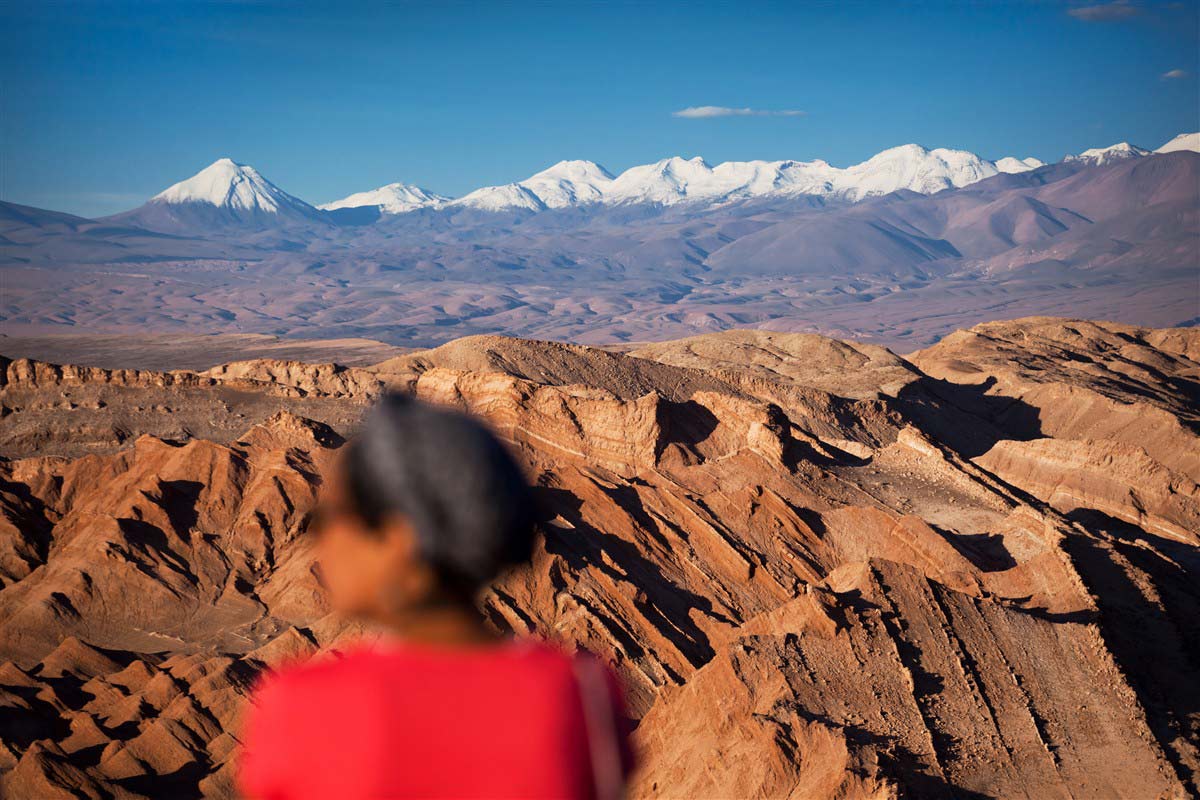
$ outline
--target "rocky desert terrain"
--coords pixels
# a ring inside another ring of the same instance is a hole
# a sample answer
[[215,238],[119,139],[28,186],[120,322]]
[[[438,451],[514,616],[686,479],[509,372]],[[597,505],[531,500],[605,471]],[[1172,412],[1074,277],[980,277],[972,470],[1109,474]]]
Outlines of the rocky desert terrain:
[[284,659],[336,649],[359,631],[328,615],[314,572],[307,522],[323,473],[366,406],[389,388],[481,414],[513,446],[537,487],[543,535],[533,562],[490,587],[480,605],[495,627],[589,649],[612,661],[627,687],[642,764],[631,795],[637,798],[1186,798],[1200,791],[1200,333],[1044,317],[976,325],[904,358],[883,347],[796,333],[737,330],[614,350],[480,335],[362,366],[261,359],[170,372],[124,364],[71,366],[19,358],[0,360],[0,795],[15,798],[231,797],[241,712],[257,675]]

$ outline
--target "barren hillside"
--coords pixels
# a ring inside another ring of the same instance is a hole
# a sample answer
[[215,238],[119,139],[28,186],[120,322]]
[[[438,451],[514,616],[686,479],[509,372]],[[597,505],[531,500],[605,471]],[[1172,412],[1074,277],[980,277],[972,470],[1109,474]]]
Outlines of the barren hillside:
[[229,796],[243,697],[261,670],[289,656],[330,649],[359,632],[326,615],[305,527],[324,469],[364,408],[387,387],[482,414],[519,454],[538,490],[544,534],[532,564],[505,577],[480,599],[496,627],[585,647],[613,661],[627,687],[642,757],[634,797],[1188,797],[1200,792],[1200,452],[1200,331],[1033,318],[975,326],[905,359],[883,348],[800,334],[736,331],[638,347],[627,353],[499,337],[472,337],[363,368],[281,361],[242,361],[199,372],[154,372],[0,360],[0,794],[16,797]]

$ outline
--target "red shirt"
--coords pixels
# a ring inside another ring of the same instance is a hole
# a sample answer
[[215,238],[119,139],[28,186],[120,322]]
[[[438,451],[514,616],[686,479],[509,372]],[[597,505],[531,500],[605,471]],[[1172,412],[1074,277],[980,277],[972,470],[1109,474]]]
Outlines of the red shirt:
[[572,658],[545,645],[526,642],[485,648],[442,649],[395,644],[359,648],[343,656],[287,667],[265,678],[254,693],[245,729],[239,782],[243,792],[258,800],[385,798],[595,798],[599,794],[615,795],[632,766],[623,711],[614,680],[594,660]]

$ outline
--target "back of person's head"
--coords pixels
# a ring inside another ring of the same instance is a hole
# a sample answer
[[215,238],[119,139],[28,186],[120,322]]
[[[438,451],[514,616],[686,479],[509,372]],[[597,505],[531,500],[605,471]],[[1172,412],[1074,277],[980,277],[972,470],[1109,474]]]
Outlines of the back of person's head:
[[427,404],[404,395],[389,394],[366,416],[360,434],[348,443],[342,464],[340,495],[343,511],[358,518],[365,534],[382,536],[390,523],[401,519],[414,538],[419,559],[431,569],[444,592],[469,597],[507,567],[529,560],[534,538],[531,491],[509,451],[487,427],[467,414]]

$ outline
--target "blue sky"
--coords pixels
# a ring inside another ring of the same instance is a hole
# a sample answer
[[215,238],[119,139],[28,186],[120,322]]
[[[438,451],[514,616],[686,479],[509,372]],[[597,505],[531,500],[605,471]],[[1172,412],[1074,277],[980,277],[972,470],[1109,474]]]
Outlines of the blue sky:
[[[1153,149],[1179,132],[1200,129],[1198,2],[1149,4],[1130,1],[1105,4],[825,3],[549,4],[196,4],[170,3],[3,4],[0,16],[0,198],[91,216],[125,210],[224,155],[252,165],[287,191],[316,204],[399,179],[454,196],[483,185],[516,181],[563,158],[591,158],[614,172],[671,155],[703,155],[707,160],[819,158],[843,167],[905,142],[969,149],[989,158],[1013,155],[1055,160],[1067,153],[1127,140]],[[698,105],[805,113],[680,117],[671,113]]]

